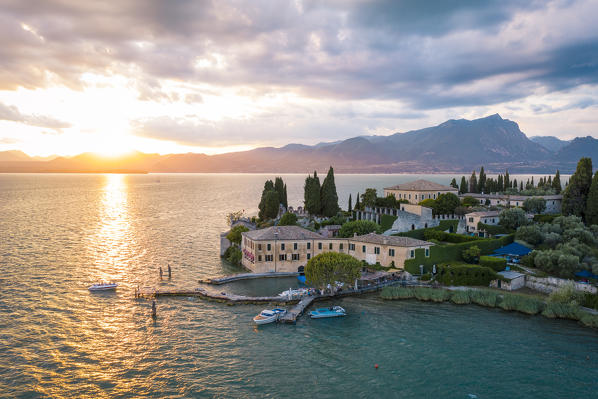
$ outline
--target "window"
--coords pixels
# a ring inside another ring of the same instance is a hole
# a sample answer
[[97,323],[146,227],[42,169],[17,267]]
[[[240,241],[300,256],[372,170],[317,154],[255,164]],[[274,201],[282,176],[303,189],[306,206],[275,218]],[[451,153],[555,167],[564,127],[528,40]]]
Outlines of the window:
[[286,261],[286,254],[280,254],[279,257],[279,261]]
[[473,217],[470,217],[469,220],[469,222],[473,222]]
[[311,244],[309,241],[307,244],[307,248],[308,250],[311,249]]
[[310,260],[311,256],[311,255],[309,252],[307,255],[307,260]]
[[410,258],[414,258],[414,250],[411,250],[410,253]]
[[318,244],[318,249],[321,250],[322,248],[322,244],[320,241]]
[[433,197],[433,199],[436,199],[436,194],[434,194]]
[[409,199],[411,199],[411,194],[409,194]]
[[390,250],[389,248],[389,256],[394,257],[395,255],[395,250],[391,248]]
[[292,260],[294,261],[298,261],[299,259],[299,254],[292,254]]
[[331,243],[329,243],[329,250],[332,250],[333,248],[333,244]]
[[429,257],[429,248],[425,248],[425,257]]
[[362,252],[365,253],[366,253],[366,247],[364,244],[362,247]]
[[262,251],[260,250],[262,250],[262,245],[260,244],[258,244],[258,250]]
[[267,251],[271,251],[271,244],[267,244]]
[[374,253],[376,254],[380,254],[380,247],[374,247]]
[[265,261],[268,262],[272,262],[273,260],[273,255],[265,255]]
[[281,250],[285,250],[285,244],[283,243],[281,243]]
[[296,250],[298,249],[298,244],[296,243],[293,244],[293,249]]
[[343,243],[340,243],[339,246],[339,250],[342,251],[343,249]]
[[262,260],[262,256],[260,255],[258,255],[258,262],[261,262]]
[[413,198],[417,200],[417,195],[416,193],[414,197],[416,198]]
[[355,244],[351,244],[350,242],[349,246],[349,250],[351,251],[355,251]]

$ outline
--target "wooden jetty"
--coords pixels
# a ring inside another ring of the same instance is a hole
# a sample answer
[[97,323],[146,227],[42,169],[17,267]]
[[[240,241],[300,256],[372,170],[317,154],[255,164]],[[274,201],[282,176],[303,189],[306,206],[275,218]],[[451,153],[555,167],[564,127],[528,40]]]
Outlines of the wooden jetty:
[[280,320],[281,322],[295,324],[297,318],[302,315],[306,308],[314,301],[319,298],[323,298],[320,296],[308,296],[301,299],[292,309],[287,311],[284,316]]
[[299,276],[299,272],[267,272],[265,273],[244,273],[232,275],[201,279],[198,282],[206,284],[219,285],[229,283],[235,281],[264,278],[291,277]]

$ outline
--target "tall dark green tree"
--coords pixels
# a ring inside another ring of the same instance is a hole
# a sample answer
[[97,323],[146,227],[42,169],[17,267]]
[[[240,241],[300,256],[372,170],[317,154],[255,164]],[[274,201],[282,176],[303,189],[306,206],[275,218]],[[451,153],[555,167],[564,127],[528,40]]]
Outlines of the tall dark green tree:
[[454,188],[459,189],[459,186],[458,186],[455,178],[453,178],[450,183],[450,186]]
[[304,190],[304,206],[307,211],[312,215],[316,215],[320,214],[321,209],[320,194],[320,184],[318,176],[316,171],[314,171],[314,176],[308,175],[305,181]]
[[465,176],[462,176],[459,189],[459,194],[464,194],[468,192],[468,184],[466,179]]
[[371,207],[375,206],[377,197],[377,193],[376,189],[372,188],[367,188],[364,194],[361,195],[361,202],[364,207]]
[[500,192],[504,191],[504,184],[503,177],[504,176],[500,175],[498,177],[496,189],[495,191]]
[[478,184],[477,180],[476,173],[477,172],[473,171],[471,176],[469,180],[469,192],[471,193],[475,193],[477,192]]
[[598,225],[598,172],[596,172],[592,180],[589,192],[587,201],[586,214],[586,221],[588,225]]
[[284,180],[280,177],[276,177],[275,179],[274,186],[275,191],[278,193],[280,202],[287,210],[288,206],[286,195],[286,186],[283,181]]
[[270,190],[265,193],[264,200],[264,208],[263,212],[260,216],[260,218],[264,218],[273,219],[277,217],[279,212],[280,199],[279,198],[278,192],[274,190]]
[[266,206],[266,200],[265,202],[266,194],[270,191],[275,191],[274,187],[274,183],[270,180],[267,180],[264,185],[264,189],[263,189],[259,205],[258,204],[259,213],[258,215],[260,219],[264,219],[267,218],[265,210]]
[[554,178],[552,181],[552,187],[555,191],[556,194],[560,194],[562,190],[562,188],[560,178],[560,172],[558,169]]
[[361,210],[360,197],[360,195],[358,191],[356,199],[357,198],[355,206],[355,208],[353,209],[357,210]]
[[591,158],[581,158],[577,165],[576,171],[571,177],[567,186],[563,193],[562,208],[562,213],[565,215],[573,215],[582,217],[585,221],[585,216],[588,196],[592,182],[592,162]]
[[480,193],[485,192],[486,190],[486,179],[487,181],[486,175],[484,171],[484,167],[482,166],[480,170],[480,172],[477,187],[477,192]]
[[507,169],[504,178],[504,189],[506,190],[511,187],[510,175],[509,174],[508,170]]
[[332,166],[331,166],[322,184],[320,191],[320,202],[321,210],[320,214],[329,217],[335,216],[339,212],[338,197],[335,184],[334,176],[334,172]]
[[348,200],[348,212],[352,212],[352,198],[351,193]]

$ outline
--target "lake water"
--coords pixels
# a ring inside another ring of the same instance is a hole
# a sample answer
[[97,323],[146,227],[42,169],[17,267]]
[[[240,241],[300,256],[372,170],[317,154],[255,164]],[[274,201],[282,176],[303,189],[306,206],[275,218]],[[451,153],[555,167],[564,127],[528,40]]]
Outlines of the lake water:
[[[197,174],[143,175],[0,175],[0,340],[0,397],[95,397],[100,398],[161,397],[319,397],[474,398],[536,397],[541,398],[595,397],[598,387],[598,332],[569,321],[545,319],[472,306],[382,301],[375,295],[333,301],[347,309],[349,315],[343,319],[312,320],[303,316],[296,325],[273,325],[256,328],[250,319],[263,308],[255,305],[230,306],[186,297],[158,299],[158,320],[150,319],[150,301],[133,299],[135,286],[196,287],[198,278],[240,271],[218,258],[219,233],[226,228],[225,214],[242,208],[254,213],[265,180],[273,175],[219,175]],[[379,188],[422,177],[446,184],[454,176],[374,175],[340,175],[336,177],[341,206],[346,207],[348,195],[372,187]],[[294,278],[224,285],[222,290],[252,294],[274,294],[296,284]],[[304,175],[285,175],[290,205],[301,204]],[[96,280],[114,280],[120,284],[116,293],[91,294],[85,287]],[[159,280],[158,266],[173,268],[173,280]]]

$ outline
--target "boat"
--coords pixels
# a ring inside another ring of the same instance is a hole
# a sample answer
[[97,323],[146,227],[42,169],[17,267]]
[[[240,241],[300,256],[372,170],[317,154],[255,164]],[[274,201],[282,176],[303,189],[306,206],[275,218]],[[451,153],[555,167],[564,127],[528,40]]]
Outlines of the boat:
[[91,291],[104,291],[115,290],[119,284],[115,283],[111,283],[113,282],[107,283],[101,282],[92,285],[87,288]]
[[289,299],[291,299],[302,298],[303,296],[310,295],[310,289],[306,288],[301,288],[295,289],[289,288],[289,290],[284,291],[277,296]]
[[325,318],[345,316],[346,314],[345,309],[339,306],[335,306],[327,308],[319,308],[313,311],[310,311],[310,317],[314,319],[319,318]]
[[285,309],[276,308],[269,310],[264,310],[258,315],[253,318],[253,321],[258,325],[266,324],[278,321],[280,317],[287,313]]

